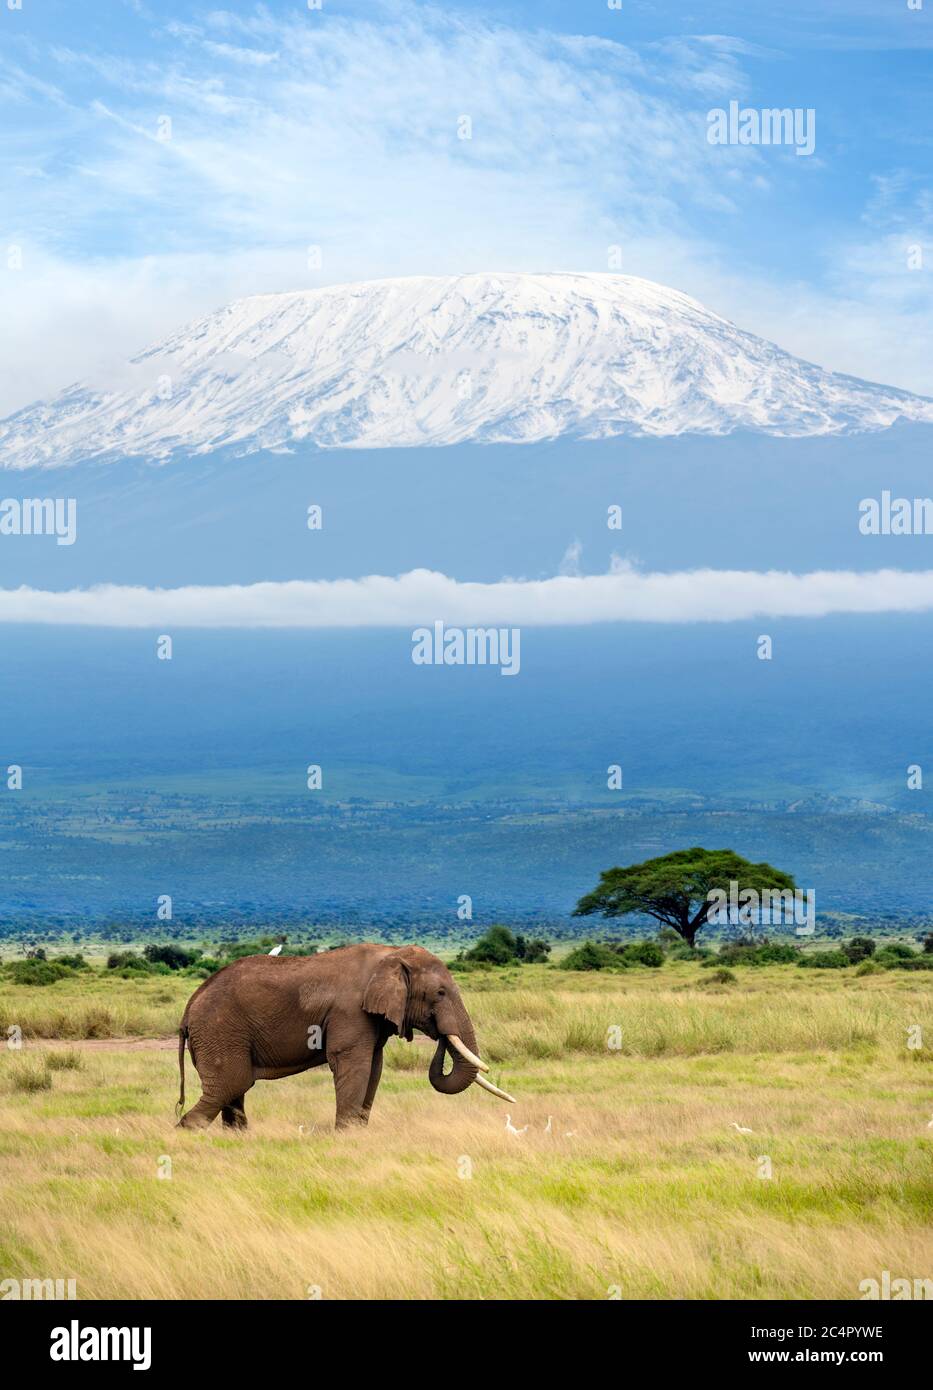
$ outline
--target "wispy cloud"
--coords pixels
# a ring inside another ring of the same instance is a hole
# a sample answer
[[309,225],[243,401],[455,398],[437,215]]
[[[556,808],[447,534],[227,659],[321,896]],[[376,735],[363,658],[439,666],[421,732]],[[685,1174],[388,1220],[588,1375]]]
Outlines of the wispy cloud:
[[23,588],[0,591],[0,623],[30,623],[164,629],[183,627],[232,628],[321,628],[410,627],[439,620],[456,625],[556,626],[627,622],[673,623],[724,622],[756,618],[823,617],[833,614],[917,613],[933,610],[933,571],[911,572],[884,570],[868,573],[824,570],[806,574],[705,570],[671,573],[642,573],[620,564],[604,576],[560,576],[539,581],[461,582],[435,571],[415,570],[396,577],[374,576],[339,581],[300,581],[159,589],[110,585],[60,592]]
[[[137,60],[62,47],[54,51],[60,88],[72,92],[73,120],[86,146],[80,161],[65,161],[42,206],[71,245],[114,230],[113,218],[149,254],[290,246],[299,257],[311,237],[336,255],[349,238],[357,256],[379,262],[387,244],[398,249],[408,236],[446,251],[471,248],[484,219],[504,215],[483,241],[508,258],[532,239],[540,247],[542,225],[552,226],[556,240],[617,208],[629,220],[671,213],[684,195],[715,199],[722,162],[711,154],[695,112],[669,97],[679,75],[692,90],[700,76],[734,91],[740,81],[730,44],[684,40],[674,49],[642,56],[620,42],[521,30],[437,8],[381,4],[366,19],[308,12],[287,19],[262,10],[250,16],[216,12],[200,23],[170,23],[158,34],[158,53]],[[155,140],[163,116],[171,117],[171,139]],[[93,131],[87,128],[87,108],[101,119]],[[47,130],[36,137],[40,152],[47,152]],[[95,199],[84,197],[92,179]]]

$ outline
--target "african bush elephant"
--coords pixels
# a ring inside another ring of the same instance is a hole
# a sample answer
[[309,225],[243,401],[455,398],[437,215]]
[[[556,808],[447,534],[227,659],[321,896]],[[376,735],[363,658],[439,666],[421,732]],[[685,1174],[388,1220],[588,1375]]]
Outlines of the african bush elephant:
[[[438,1042],[428,1071],[432,1087],[443,1094],[458,1094],[475,1082],[503,1099],[512,1100],[479,1074],[489,1068],[477,1057],[475,1031],[450,971],[437,957],[419,946],[396,948],[366,942],[305,957],[260,955],[238,959],[206,980],[189,1000],[179,1029],[180,1111],[184,1106],[184,1054],[186,1042],[202,1084],[202,1098],[178,1121],[181,1126],[201,1129],[221,1114],[225,1126],[245,1128],[244,1095],[257,1080],[278,1079],[327,1063],[335,1080],[337,1129],[367,1123],[381,1075],[384,1043],[395,1033],[411,1042],[415,1028]],[[444,1075],[445,1055],[452,1057],[452,1071]]]

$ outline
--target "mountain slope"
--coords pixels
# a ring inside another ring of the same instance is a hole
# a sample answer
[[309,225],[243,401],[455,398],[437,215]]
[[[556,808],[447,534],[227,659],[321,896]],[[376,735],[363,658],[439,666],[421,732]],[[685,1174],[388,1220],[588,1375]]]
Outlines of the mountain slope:
[[289,450],[301,446],[374,448],[480,442],[527,442],[556,437],[603,438],[618,435],[724,434],[740,428],[793,437],[883,429],[898,419],[933,421],[933,401],[821,370],[738,328],[677,291],[628,276],[605,274],[486,274],[377,281],[242,299],[202,319],[135,358],[107,391],[76,384],[51,401],[27,407],[0,423],[0,461],[6,468],[73,463],[89,458],[167,458],[178,452]]

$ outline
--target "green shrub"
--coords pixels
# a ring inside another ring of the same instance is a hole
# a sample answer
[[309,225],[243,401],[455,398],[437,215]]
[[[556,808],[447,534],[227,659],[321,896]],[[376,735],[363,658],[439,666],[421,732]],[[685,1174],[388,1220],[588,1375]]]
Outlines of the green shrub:
[[900,961],[916,959],[916,954],[910,946],[900,942],[892,942],[886,944],[876,952],[875,960],[889,968]]
[[656,941],[648,940],[643,940],[626,945],[617,952],[626,963],[647,966],[653,968],[659,967],[663,964],[665,957],[663,949]]
[[757,948],[755,964],[761,965],[770,964],[794,964],[800,959],[800,949],[794,945],[787,943],[770,943],[766,942]]
[[704,963],[710,968],[721,964],[732,965],[739,964],[743,965],[752,964],[757,947],[749,943],[725,943],[719,950],[716,956]]
[[903,958],[895,959],[886,964],[886,968],[913,971],[928,971],[933,970],[933,957],[926,955],[917,955],[909,959]]
[[496,965],[505,965],[517,959],[517,945],[515,935],[503,925],[494,925],[477,941],[473,947],[464,953],[464,959]]
[[146,960],[153,965],[163,964],[172,970],[179,970],[196,964],[201,954],[197,948],[188,951],[172,944],[164,945],[150,944],[145,947],[143,953]]
[[538,938],[527,938],[520,934],[515,937],[517,957],[525,964],[541,963],[547,960],[551,950],[550,943],[544,939]]
[[609,946],[588,940],[573,950],[559,964],[559,968],[577,971],[591,971],[607,969],[623,969],[627,967],[623,958]]
[[149,959],[132,951],[113,952],[107,957],[106,969],[115,971],[124,979],[144,976],[172,974],[177,967],[173,967],[163,961]]
[[860,962],[855,971],[855,975],[861,977],[883,973],[883,967],[871,959],[865,959]]
[[803,967],[818,969],[835,969],[848,967],[851,963],[846,955],[840,950],[834,951],[824,950],[801,955],[798,964]]
[[225,962],[206,956],[202,956],[193,964],[185,968],[181,973],[191,976],[206,978],[223,968]]
[[874,955],[877,944],[873,938],[861,936],[855,936],[848,942],[843,944],[840,948],[852,964],[857,964]]
[[91,968],[81,953],[74,954],[63,954],[54,958],[53,963],[62,965],[74,970],[86,970]]
[[702,962],[714,955],[709,947],[693,947],[677,937],[677,942],[667,949],[667,956],[669,960],[686,960]]
[[467,962],[500,966],[516,963],[533,963],[545,961],[550,951],[549,942],[539,939],[529,939],[520,934],[516,936],[505,926],[497,924],[490,927],[472,948],[462,953],[458,959]]
[[133,951],[124,951],[122,952],[111,952],[108,956],[106,962],[106,968],[112,970],[138,969],[144,971],[148,970],[148,962]]
[[74,971],[69,967],[53,961],[32,958],[14,962],[5,967],[8,975],[15,984],[34,986],[48,986],[73,975]]

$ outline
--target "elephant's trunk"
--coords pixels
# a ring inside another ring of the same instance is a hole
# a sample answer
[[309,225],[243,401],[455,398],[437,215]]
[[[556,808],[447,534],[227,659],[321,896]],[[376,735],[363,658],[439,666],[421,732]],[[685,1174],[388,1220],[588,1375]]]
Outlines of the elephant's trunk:
[[[444,1094],[459,1094],[468,1088],[475,1080],[479,1070],[448,1042],[446,1033],[442,1032],[429,1069],[429,1080],[434,1089]],[[472,1054],[477,1054],[477,1042],[471,1022],[464,1012],[462,1018],[455,1021],[455,1026],[447,1030],[455,1035]],[[444,1071],[445,1056],[449,1054],[453,1062],[452,1070],[445,1076]]]
[[[432,1087],[437,1091],[448,1095],[461,1093],[473,1083],[478,1074],[478,1069],[463,1058],[448,1045],[446,1038],[441,1037],[429,1068],[429,1077]],[[453,1067],[449,1074],[445,1075],[443,1068],[448,1051],[453,1059]]]

